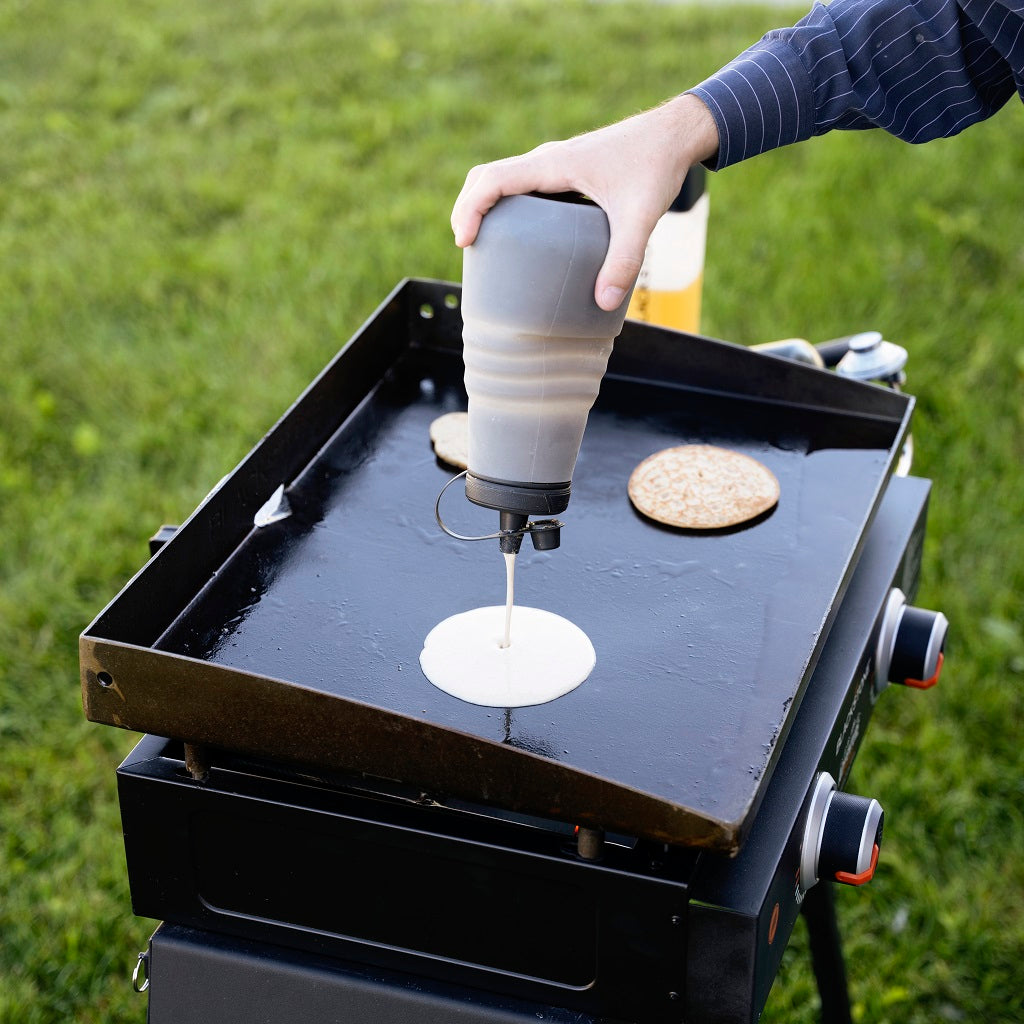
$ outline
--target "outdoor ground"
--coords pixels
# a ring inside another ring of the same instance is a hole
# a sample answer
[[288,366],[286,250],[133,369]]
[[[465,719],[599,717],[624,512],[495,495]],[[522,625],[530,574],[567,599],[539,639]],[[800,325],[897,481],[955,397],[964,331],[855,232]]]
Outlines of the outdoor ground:
[[[144,1000],[130,993],[128,975],[154,924],[131,917],[112,771],[135,737],[83,721],[78,684],[77,634],[146,557],[145,539],[160,523],[181,521],[404,275],[459,279],[461,266],[446,220],[467,167],[629,114],[699,80],[768,28],[795,19],[797,9],[570,3],[279,0],[6,2],[0,3],[0,752],[0,1023],[144,1021]],[[743,164],[712,178],[704,332],[744,344],[797,335],[816,341],[873,327],[910,350],[909,389],[917,395],[915,472],[935,480],[920,604],[945,610],[952,624],[947,670],[937,691],[886,693],[852,778],[852,788],[884,800],[887,841],[876,880],[865,890],[838,893],[858,1021],[1004,1023],[1024,1019],[1024,789],[1021,748],[1024,660],[1023,407],[1024,357],[1024,111],[1015,99],[997,117],[956,139],[916,149],[879,134],[838,134]],[[815,993],[799,929],[763,1019],[784,1024],[815,1020]]]

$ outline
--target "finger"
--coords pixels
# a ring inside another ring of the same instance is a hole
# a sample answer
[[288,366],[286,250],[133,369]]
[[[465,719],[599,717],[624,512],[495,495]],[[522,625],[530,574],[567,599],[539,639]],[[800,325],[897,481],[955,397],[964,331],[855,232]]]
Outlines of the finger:
[[502,194],[486,187],[481,188],[480,179],[486,169],[482,165],[471,169],[453,207],[451,218],[451,225],[457,246],[466,247],[475,240],[482,218]]
[[466,202],[452,210],[451,224],[456,246],[463,248],[467,247],[475,241],[483,216],[491,207],[494,203],[478,206]]
[[549,158],[549,151],[558,143],[547,143],[526,154],[472,168],[453,207],[451,222],[457,246],[464,247],[470,245],[475,239],[484,216],[501,197],[535,191],[549,193],[563,191],[569,188],[566,177]]
[[627,220],[620,223],[611,222],[611,235],[609,247],[605,260],[595,282],[595,300],[602,309],[610,311],[618,308],[637,279],[643,262],[645,251],[653,226],[643,221]]

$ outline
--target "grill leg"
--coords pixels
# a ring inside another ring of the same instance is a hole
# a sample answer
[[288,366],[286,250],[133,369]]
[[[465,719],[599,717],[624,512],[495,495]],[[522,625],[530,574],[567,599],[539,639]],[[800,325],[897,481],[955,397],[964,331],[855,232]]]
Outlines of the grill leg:
[[184,743],[184,750],[186,767],[195,782],[206,782],[209,776],[210,766],[210,753],[207,747],[198,744]]
[[823,880],[811,888],[805,896],[801,909],[807,925],[812,962],[821,1000],[821,1024],[852,1024],[847,980],[835,905],[833,885]]

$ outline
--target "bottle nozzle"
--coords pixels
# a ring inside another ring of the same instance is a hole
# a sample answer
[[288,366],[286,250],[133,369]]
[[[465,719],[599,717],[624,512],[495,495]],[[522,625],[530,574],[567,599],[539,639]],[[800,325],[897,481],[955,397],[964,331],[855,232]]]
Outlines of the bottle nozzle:
[[522,530],[528,525],[528,516],[517,513],[502,510],[499,514],[500,535],[499,540],[500,551],[504,554],[518,554],[523,540]]
[[560,547],[560,530],[563,524],[558,519],[548,519],[529,522],[527,516],[515,512],[501,511],[499,543],[502,554],[518,554],[524,537],[528,532],[537,551],[549,551]]

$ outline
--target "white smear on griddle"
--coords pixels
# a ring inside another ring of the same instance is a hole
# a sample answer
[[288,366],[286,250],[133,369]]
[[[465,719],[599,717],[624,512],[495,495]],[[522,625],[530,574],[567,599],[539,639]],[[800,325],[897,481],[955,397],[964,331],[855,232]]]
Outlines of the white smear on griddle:
[[264,527],[287,518],[293,513],[287,497],[284,492],[284,485],[280,484],[271,496],[257,512],[254,517],[254,526],[258,528]]

